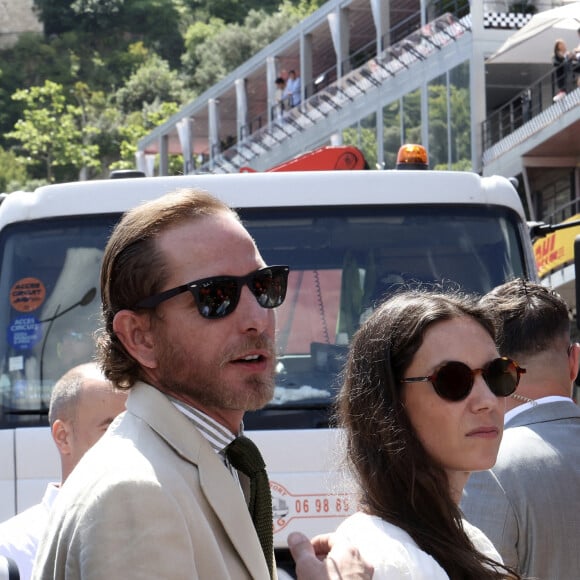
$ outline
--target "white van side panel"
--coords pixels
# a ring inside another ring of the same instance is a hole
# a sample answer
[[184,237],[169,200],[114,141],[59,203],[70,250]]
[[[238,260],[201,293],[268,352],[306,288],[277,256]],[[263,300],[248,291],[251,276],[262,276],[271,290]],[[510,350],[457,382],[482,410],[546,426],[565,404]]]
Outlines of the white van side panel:
[[507,179],[496,176],[483,178],[471,172],[425,171],[345,171],[201,175],[79,182],[45,186],[33,192],[14,192],[4,200],[0,214],[0,228],[10,222],[62,216],[122,212],[147,200],[184,187],[197,187],[207,190],[235,208],[256,207],[294,207],[399,204],[490,204],[513,208],[525,220],[521,202],[516,192]]
[[[247,431],[247,435],[253,439],[262,451],[270,479],[274,509],[274,543],[276,547],[285,547],[287,535],[296,530],[311,535],[333,531],[346,516],[354,512],[356,501],[347,476],[341,469],[340,436],[341,432],[337,429],[299,429],[290,431]],[[40,502],[48,483],[52,481],[60,481],[60,463],[57,450],[48,427],[0,430],[0,522]],[[14,462],[14,437],[18,461],[15,471]],[[16,499],[13,484],[13,474],[16,470]]]
[[[346,516],[354,512],[355,499],[348,476],[342,471],[342,456],[340,450],[340,430],[336,429],[292,430],[291,442],[288,431],[247,431],[247,435],[253,439],[262,451],[268,469],[275,513],[274,526],[275,547],[284,547],[289,533],[299,531],[311,535],[333,531]],[[0,430],[0,522],[40,502],[49,481],[60,481],[60,464],[57,450],[48,428],[20,428],[16,430]],[[18,461],[16,468],[16,508],[12,480],[14,472],[14,437]]]
[[61,476],[59,455],[48,427],[36,427],[15,429],[15,444],[17,460],[16,470],[17,474],[16,495],[16,511],[20,512],[40,502],[49,482],[60,482]]
[[245,433],[254,440],[263,453],[270,479],[274,516],[274,539],[275,547],[285,547],[288,534],[294,531],[301,531],[309,536],[334,531],[344,518],[356,510],[356,499],[352,482],[343,469],[343,456],[340,443],[341,431],[337,429],[304,429],[291,431],[253,431]]
[[14,454],[14,441],[15,431],[10,428],[5,430],[0,430],[0,521],[10,518],[16,513],[15,498],[15,484],[14,479],[15,475]]

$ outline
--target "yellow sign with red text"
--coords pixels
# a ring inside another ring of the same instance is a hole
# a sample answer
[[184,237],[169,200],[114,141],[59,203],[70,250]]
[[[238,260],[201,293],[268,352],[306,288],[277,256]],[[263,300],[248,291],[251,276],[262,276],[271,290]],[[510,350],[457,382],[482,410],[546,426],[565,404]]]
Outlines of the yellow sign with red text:
[[[556,231],[537,241],[533,245],[538,273],[540,278],[574,261],[574,240],[580,233],[580,226],[576,226]],[[580,219],[580,214],[576,214],[563,222],[575,221]]]

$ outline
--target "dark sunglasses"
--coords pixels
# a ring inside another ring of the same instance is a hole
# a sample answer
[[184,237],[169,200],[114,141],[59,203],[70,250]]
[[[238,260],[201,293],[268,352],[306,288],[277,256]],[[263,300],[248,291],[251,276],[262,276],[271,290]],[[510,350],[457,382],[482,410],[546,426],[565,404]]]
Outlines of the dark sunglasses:
[[232,313],[237,306],[243,286],[247,285],[261,307],[271,309],[280,306],[284,301],[286,295],[289,266],[269,266],[252,272],[245,276],[216,276],[190,282],[149,297],[142,300],[135,305],[134,309],[153,309],[166,300],[188,291],[193,295],[199,312],[202,317],[210,319],[222,318]]
[[440,367],[430,376],[402,379],[400,383],[431,382],[437,394],[444,399],[451,401],[461,401],[469,395],[473,387],[475,376],[480,373],[493,394],[497,396],[506,397],[514,393],[520,380],[520,375],[525,374],[526,369],[519,367],[515,361],[505,356],[491,361],[483,368],[471,370],[466,364],[456,361],[447,362]]

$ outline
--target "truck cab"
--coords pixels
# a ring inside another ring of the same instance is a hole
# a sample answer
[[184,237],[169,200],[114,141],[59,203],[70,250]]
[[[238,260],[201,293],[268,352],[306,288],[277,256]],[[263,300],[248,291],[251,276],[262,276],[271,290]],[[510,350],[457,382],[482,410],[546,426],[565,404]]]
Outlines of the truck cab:
[[107,238],[124,211],[144,201],[187,186],[207,190],[236,208],[268,264],[288,264],[291,268],[286,301],[277,311],[277,373],[274,399],[263,409],[246,415],[245,430],[263,451],[269,473],[274,505],[275,546],[281,559],[288,534],[296,529],[310,535],[331,531],[356,508],[355,498],[341,467],[340,432],[332,427],[332,406],[339,384],[341,367],[353,334],[380,300],[404,285],[446,285],[481,294],[517,275],[536,280],[536,267],[523,209],[518,195],[508,180],[498,177],[483,178],[473,173],[428,171],[351,171],[274,172],[105,180],[46,186],[34,192],[13,192],[0,204],[0,467],[0,521],[40,501],[47,482],[59,479],[58,457],[47,426],[47,410],[52,386],[65,370],[94,356],[94,332],[100,325],[99,269]]

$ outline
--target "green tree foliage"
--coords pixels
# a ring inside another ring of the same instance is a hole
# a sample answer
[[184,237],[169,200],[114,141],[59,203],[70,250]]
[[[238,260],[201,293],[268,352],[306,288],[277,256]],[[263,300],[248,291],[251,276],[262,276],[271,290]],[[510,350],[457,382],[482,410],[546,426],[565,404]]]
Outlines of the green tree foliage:
[[184,7],[193,14],[198,21],[208,21],[213,18],[219,18],[228,23],[238,23],[242,22],[250,10],[263,10],[269,13],[274,12],[277,8],[279,4],[279,0],[183,0]]
[[182,57],[183,72],[188,78],[188,83],[198,94],[212,86],[263,48],[294,26],[302,19],[319,6],[317,2],[303,0],[296,7],[286,0],[274,13],[269,14],[264,10],[251,10],[241,24],[227,24],[222,18],[212,18],[206,23],[198,22],[189,27],[185,34],[185,51]]
[[94,92],[101,91],[109,93],[113,92],[148,58],[149,50],[140,42],[131,44],[116,52],[103,52],[92,46],[90,41],[81,41],[82,34],[75,32],[69,32],[48,39],[36,34],[23,34],[15,46],[0,52],[3,72],[0,93],[0,145],[7,145],[3,135],[11,130],[20,116],[22,107],[19,102],[12,100],[12,94],[17,90],[42,85],[47,79],[61,84],[68,90],[73,90],[75,82],[84,82]]
[[419,88],[403,97],[403,137],[404,143],[417,143],[421,144],[421,92]]
[[[395,168],[398,149],[404,143],[421,143],[420,91],[414,91],[403,99],[404,116],[403,121],[404,138],[401,140],[401,118],[399,100],[383,107],[384,169],[391,169]],[[469,92],[468,88],[450,85],[451,134],[452,138],[451,170],[471,170],[471,146]],[[431,169],[449,169],[447,145],[447,90],[445,85],[431,84],[429,88],[429,143],[427,144]]]
[[87,29],[94,28],[101,30],[105,30],[116,24],[115,21],[119,17],[123,10],[124,0],[73,0],[71,4],[71,10],[77,16],[81,17],[84,25]]
[[[129,37],[132,43],[141,40],[149,49],[153,50],[162,58],[168,61],[172,67],[179,66],[181,55],[183,51],[183,38],[180,32],[180,14],[175,0],[124,0],[122,9],[118,16],[114,16],[110,25],[123,39]],[[110,26],[102,30],[108,33]],[[101,0],[92,0],[97,3]]]
[[[23,35],[14,47],[0,52],[3,74],[0,89],[0,147],[19,142],[19,150],[33,176],[48,175],[50,179],[76,179],[75,171],[96,166],[91,154],[98,149],[102,168],[118,163],[134,166],[134,150],[137,139],[167,118],[188,100],[208,88],[318,7],[323,0],[267,0],[33,0],[45,28],[45,35]],[[53,100],[38,91],[49,89],[48,80],[61,86],[61,94]]]
[[[252,56],[252,35],[250,30],[237,24],[226,26],[224,21],[213,20],[213,28],[207,38],[201,43],[195,46],[193,53],[194,55],[195,67],[191,72],[190,84],[193,89],[200,92],[213,85],[223,78],[232,70]],[[188,73],[187,60],[183,60],[185,72]]]
[[46,36],[59,35],[71,31],[82,32],[89,47],[95,48],[104,53],[111,51],[123,50],[127,44],[141,40],[162,57],[177,65],[183,49],[182,37],[179,31],[181,2],[177,0],[34,0],[38,14],[44,24]]
[[34,0],[35,9],[41,21],[44,25],[45,33],[50,36],[55,34],[57,35],[73,29],[75,25],[75,14],[72,8],[73,0]]
[[[219,43],[212,41],[219,38],[226,28],[225,22],[219,18],[210,18],[207,22],[201,21],[196,22],[189,26],[184,37],[185,50],[181,58],[182,62],[182,69],[186,78],[189,78],[188,85],[193,86],[200,83],[193,80],[196,70],[202,66],[204,52],[208,52],[204,47],[205,44],[209,45],[213,42],[214,45]],[[220,75],[224,73],[225,67],[221,67]],[[219,63],[219,55],[215,60]],[[207,86],[203,83],[202,87]]]
[[185,90],[184,83],[176,71],[170,70],[169,63],[153,53],[130,77],[125,84],[116,92],[115,101],[121,110],[126,113],[142,110],[144,104],[152,104],[155,100],[182,103],[188,95]]
[[471,155],[471,118],[470,101],[469,84],[462,87],[452,86],[450,96],[451,106],[453,139],[452,148],[452,169],[467,169],[472,170]]
[[[21,36],[15,46],[1,52],[2,72],[2,80],[0,92],[0,132],[2,136],[13,127],[21,112],[21,105],[12,99],[12,94],[17,90],[43,84],[45,80],[52,78],[56,81],[63,78],[68,68],[68,51],[57,52],[51,43],[47,43],[41,35],[28,33]],[[2,144],[6,144],[3,138]]]
[[0,147],[0,192],[10,192],[20,188],[27,179],[26,165],[11,151],[6,151]]
[[383,107],[383,150],[384,152],[383,169],[394,169],[396,165],[396,161],[398,150],[401,145],[400,112],[400,104],[398,100]]
[[[138,140],[155,128],[165,122],[168,118],[179,110],[179,105],[174,102],[169,103],[167,102],[161,103],[157,101],[144,105],[141,111],[135,111],[127,115],[124,119],[124,123],[118,127],[118,136],[120,140],[119,150],[121,159],[109,165],[110,170],[119,169],[127,169],[135,167],[135,154],[137,150],[136,144]],[[178,159],[172,158],[174,165],[172,168],[176,174],[183,166],[182,157]]]
[[355,125],[345,129],[342,133],[342,140],[344,145],[351,145],[357,147],[361,150],[370,169],[377,169],[377,148],[376,125],[376,114],[371,114]]
[[443,84],[429,86],[429,154],[431,167],[435,169],[449,169],[450,165],[447,159],[451,158],[451,168],[456,169],[466,170],[471,169],[471,143],[469,103],[469,90],[452,85],[450,89],[451,131],[451,152],[449,156],[448,145],[447,87]]
[[62,85],[47,80],[42,86],[19,90],[13,95],[13,99],[22,103],[24,109],[22,118],[17,121],[12,132],[6,136],[20,142],[20,156],[28,166],[34,167],[43,166],[46,178],[51,183],[54,179],[54,172],[57,167],[72,168],[78,172],[84,167],[99,167],[98,147],[90,142],[90,135],[96,131],[92,126],[82,126],[82,110],[80,106],[68,103],[63,91]]

